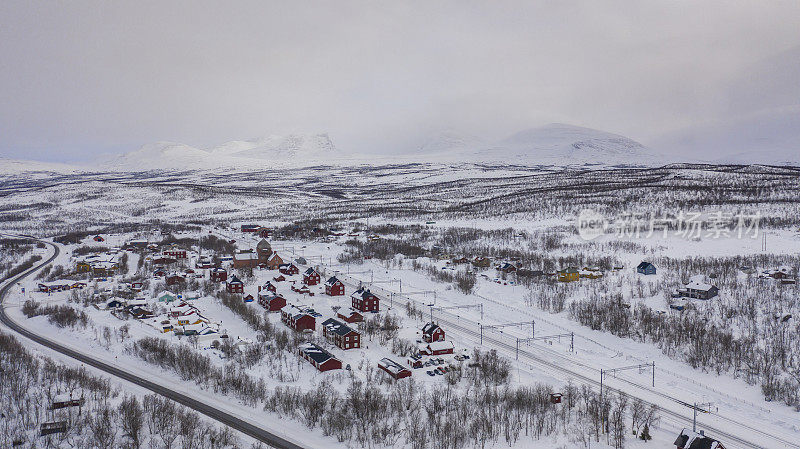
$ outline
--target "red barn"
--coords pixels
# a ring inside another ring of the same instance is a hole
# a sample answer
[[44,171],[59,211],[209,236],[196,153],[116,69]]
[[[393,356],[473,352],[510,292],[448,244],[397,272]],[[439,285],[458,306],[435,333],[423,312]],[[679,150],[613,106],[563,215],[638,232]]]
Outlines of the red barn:
[[345,293],[344,284],[335,277],[331,277],[326,281],[325,286],[325,291],[327,295],[332,296],[343,296]]
[[364,321],[363,315],[357,311],[351,308],[349,308],[344,310],[340,309],[337,313],[337,317],[350,324]]
[[304,272],[303,279],[303,283],[307,285],[311,286],[319,284],[320,280],[320,276],[317,271],[310,267]]
[[423,340],[428,343],[436,342],[445,340],[445,334],[442,328],[435,323],[429,322],[424,326],[422,330],[423,334]]
[[285,307],[281,309],[281,321],[289,327],[296,331],[315,330],[315,324],[316,326],[315,318],[311,315],[296,308],[293,306],[287,311]]
[[299,268],[295,265],[291,263],[284,263],[286,264],[281,264],[278,268],[280,273],[287,275],[294,275],[299,273]]
[[299,355],[300,355],[311,363],[317,369],[322,372],[330,370],[341,369],[342,367],[342,362],[334,357],[331,353],[313,343],[304,343],[299,346]]
[[225,282],[227,279],[227,270],[220,268],[214,268],[210,270],[210,280],[217,283],[221,282]]
[[400,364],[388,358],[382,358],[378,364],[379,368],[387,373],[396,380],[411,376],[412,372]]
[[361,312],[379,312],[379,301],[378,297],[370,292],[369,290],[362,287],[351,295],[352,303],[353,308]]
[[244,284],[237,276],[233,275],[231,279],[227,282],[226,287],[227,292],[232,293],[243,293]]
[[322,323],[323,329],[323,336],[339,348],[344,350],[360,348],[360,333],[354,330],[348,326],[332,318],[329,318]]
[[282,296],[271,293],[262,293],[264,292],[258,294],[258,303],[268,311],[272,312],[279,311],[286,306],[286,300]]

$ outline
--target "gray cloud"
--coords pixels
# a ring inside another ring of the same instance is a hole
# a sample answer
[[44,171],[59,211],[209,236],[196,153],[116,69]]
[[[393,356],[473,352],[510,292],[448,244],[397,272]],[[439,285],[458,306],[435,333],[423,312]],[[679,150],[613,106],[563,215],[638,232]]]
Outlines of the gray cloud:
[[[65,160],[90,158],[99,153],[128,150],[158,139],[178,141],[202,147],[228,140],[291,132],[327,132],[343,150],[381,153],[402,151],[419,144],[421,137],[443,128],[495,139],[525,128],[555,121],[587,126],[623,134],[646,143],[670,141],[663,136],[757,112],[758,102],[731,100],[743,82],[736,74],[767,58],[800,45],[800,2],[633,1],[507,2],[204,2],[40,2],[8,0],[0,4],[0,154],[11,157]],[[773,98],[785,98],[782,90],[794,88],[784,82],[762,83],[754,90]]]

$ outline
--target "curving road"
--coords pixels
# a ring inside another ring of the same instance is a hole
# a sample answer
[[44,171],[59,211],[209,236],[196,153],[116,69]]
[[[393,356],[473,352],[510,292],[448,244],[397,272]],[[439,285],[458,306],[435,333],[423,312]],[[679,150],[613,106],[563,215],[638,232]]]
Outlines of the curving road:
[[59,247],[53,243],[24,235],[12,235],[16,238],[24,238],[43,243],[52,247],[54,251],[52,256],[29,269],[7,280],[6,284],[0,289],[0,322],[15,332],[39,344],[119,378],[142,387],[184,405],[217,421],[273,447],[281,449],[303,449],[303,447],[221,410],[173,390],[135,375],[31,332],[18,324],[7,316],[2,302],[10,289],[18,282],[53,261],[60,253]]

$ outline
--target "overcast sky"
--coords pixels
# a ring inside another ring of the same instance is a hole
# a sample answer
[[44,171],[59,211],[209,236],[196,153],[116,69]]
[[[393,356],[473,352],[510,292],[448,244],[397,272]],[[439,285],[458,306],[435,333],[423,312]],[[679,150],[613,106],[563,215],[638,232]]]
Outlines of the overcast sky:
[[563,122],[619,133],[669,152],[667,137],[704,124],[718,125],[764,109],[797,106],[798,80],[787,75],[765,83],[750,75],[763,63],[785,65],[785,55],[800,61],[800,1],[760,1],[512,1],[294,2],[164,2],[47,2],[3,0],[0,4],[0,157],[69,161],[90,159],[101,153],[128,151],[150,142],[168,139],[204,148],[230,140],[296,132],[328,132],[338,148],[348,151],[384,153],[413,149],[426,136],[445,128],[490,139],[549,122]]

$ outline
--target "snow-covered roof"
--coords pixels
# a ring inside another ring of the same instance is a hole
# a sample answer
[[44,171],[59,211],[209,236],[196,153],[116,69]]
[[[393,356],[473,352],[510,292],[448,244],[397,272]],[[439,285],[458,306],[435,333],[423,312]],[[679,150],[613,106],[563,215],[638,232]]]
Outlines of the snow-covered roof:
[[685,288],[687,289],[696,290],[707,291],[714,287],[711,284],[700,282],[696,280],[692,280],[692,281],[687,284],[686,284]]
[[335,359],[335,357],[329,352],[313,343],[305,343],[298,346],[299,350],[304,354],[319,364],[323,363],[331,359]]
[[422,330],[424,334],[433,334],[440,327],[435,323],[431,322],[427,322],[424,326]]
[[352,332],[356,332],[354,330],[345,324],[333,318],[329,318],[322,323],[328,330],[339,335],[344,336]]
[[410,371],[402,365],[388,358],[382,358],[378,363],[379,366],[396,375],[404,371]]
[[339,282],[341,282],[334,276],[332,276],[326,281],[325,285],[330,286],[332,286]]
[[316,272],[313,267],[309,267],[305,272],[304,274],[310,276],[315,274]]
[[228,281],[229,284],[235,284],[233,283],[243,284],[243,282],[235,275],[233,275]]
[[233,254],[234,260],[257,260],[258,258],[258,254],[251,252],[244,252],[242,253],[237,253]]
[[439,341],[437,342],[433,342],[428,344],[427,347],[431,349],[433,351],[441,350],[452,349],[454,348],[454,344],[450,341]]

